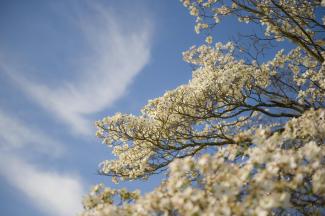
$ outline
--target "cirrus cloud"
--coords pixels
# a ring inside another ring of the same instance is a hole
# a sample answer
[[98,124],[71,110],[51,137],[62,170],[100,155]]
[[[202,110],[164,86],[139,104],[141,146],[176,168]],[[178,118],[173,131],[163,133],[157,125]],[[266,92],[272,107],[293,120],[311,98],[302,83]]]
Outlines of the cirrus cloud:
[[47,215],[59,216],[76,215],[76,213],[80,212],[82,208],[81,203],[81,199],[84,192],[83,186],[78,176],[71,175],[52,171],[46,171],[42,170],[36,166],[21,159],[14,155],[7,156],[0,153],[1,158],[0,169],[0,174],[7,179],[9,183],[25,195],[33,205]]
[[49,112],[54,113],[56,117],[71,127],[72,130],[80,134],[90,134],[93,123],[89,116],[103,110],[111,105],[126,93],[127,87],[131,84],[133,79],[144,67],[149,62],[151,45],[150,39],[152,23],[145,17],[140,17],[137,26],[133,23],[125,22],[108,8],[104,9],[98,5],[92,5],[93,12],[91,16],[88,14],[80,16],[76,21],[80,36],[88,46],[90,50],[84,51],[84,57],[79,63],[77,70],[77,76],[70,82],[66,81],[55,86],[50,86],[46,81],[41,83],[32,80],[24,75],[29,73],[25,71],[23,73],[13,66],[19,63],[11,64],[0,61],[0,67],[23,91],[27,95]]

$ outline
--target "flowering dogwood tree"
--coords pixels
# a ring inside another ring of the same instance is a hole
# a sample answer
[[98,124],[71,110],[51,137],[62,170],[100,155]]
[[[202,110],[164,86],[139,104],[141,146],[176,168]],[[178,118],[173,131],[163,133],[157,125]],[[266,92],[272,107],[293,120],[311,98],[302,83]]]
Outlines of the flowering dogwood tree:
[[[325,215],[325,38],[324,2],[301,0],[182,0],[182,2],[196,18],[195,31],[207,33],[206,44],[197,47],[193,47],[184,53],[184,60],[193,66],[193,77],[190,82],[166,93],[162,96],[148,102],[139,116],[118,113],[97,122],[98,131],[97,136],[111,148],[117,159],[105,161],[101,164],[100,173],[112,177],[114,181],[148,178],[151,175],[167,169],[167,178],[152,192],[141,196],[138,191],[132,192],[107,188],[103,184],[96,185],[85,199],[83,216],[100,215],[260,215]],[[262,27],[264,34],[245,35],[245,40],[250,42],[248,47],[237,41],[213,44],[212,29],[227,16],[237,17],[239,21]],[[260,56],[267,51],[267,45],[285,40],[294,46],[291,50],[280,49],[270,61]],[[215,153],[203,154],[203,150],[213,148]]]

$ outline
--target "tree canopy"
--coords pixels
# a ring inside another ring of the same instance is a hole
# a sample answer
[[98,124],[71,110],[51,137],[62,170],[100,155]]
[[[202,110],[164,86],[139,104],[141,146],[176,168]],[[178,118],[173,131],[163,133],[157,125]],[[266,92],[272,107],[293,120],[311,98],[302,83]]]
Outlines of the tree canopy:
[[[106,144],[111,147],[116,159],[104,161],[101,165],[100,173],[112,177],[114,181],[148,178],[151,175],[167,169],[168,177],[159,187],[150,193],[142,196],[137,192],[110,189],[101,184],[96,185],[84,201],[85,210],[81,215],[260,215],[325,215],[325,55],[325,31],[324,2],[301,0],[234,0],[230,1],[214,0],[182,0],[183,4],[196,19],[195,31],[207,33],[206,43],[197,47],[192,47],[183,54],[184,58],[193,68],[193,76],[189,83],[167,92],[163,96],[149,101],[138,116],[118,113],[97,122],[97,135]],[[227,43],[213,42],[213,29],[228,16],[237,17],[239,21],[260,27],[265,34],[242,35]],[[267,60],[265,56],[272,46],[277,51],[273,58]],[[281,49],[281,40],[290,43],[292,48]],[[214,152],[202,154],[203,150],[214,147]]]

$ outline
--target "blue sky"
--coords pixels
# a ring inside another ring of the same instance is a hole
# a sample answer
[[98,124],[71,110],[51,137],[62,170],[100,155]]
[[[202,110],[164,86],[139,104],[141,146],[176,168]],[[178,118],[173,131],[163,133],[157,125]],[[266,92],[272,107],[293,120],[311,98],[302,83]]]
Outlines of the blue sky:
[[[26,216],[49,215],[63,216],[72,215],[81,210],[81,198],[89,189],[91,185],[102,182],[111,187],[127,187],[131,189],[139,188],[146,193],[158,184],[162,176],[154,176],[146,182],[130,182],[113,185],[109,178],[96,175],[97,166],[102,160],[111,158],[110,150],[95,137],[94,121],[117,112],[138,114],[140,109],[148,100],[162,95],[166,90],[174,88],[183,83],[187,83],[191,76],[191,67],[182,61],[182,52],[195,44],[200,45],[204,40],[204,35],[195,35],[193,26],[194,20],[178,0],[139,0],[135,1],[119,0],[80,0],[36,1],[1,0],[0,5],[0,182],[0,211],[2,215]],[[216,38],[221,41],[227,41],[232,33],[246,29],[229,21],[220,25]]]

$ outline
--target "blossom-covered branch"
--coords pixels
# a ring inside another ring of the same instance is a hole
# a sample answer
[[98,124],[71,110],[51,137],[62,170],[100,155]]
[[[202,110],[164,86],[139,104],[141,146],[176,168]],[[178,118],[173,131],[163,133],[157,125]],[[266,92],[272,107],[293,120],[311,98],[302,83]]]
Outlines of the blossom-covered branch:
[[[102,190],[98,193],[98,186],[85,200],[86,211],[81,216],[106,215],[138,215],[142,216],[153,215],[242,215],[280,215],[324,215],[325,202],[325,109],[306,111],[301,117],[290,120],[284,127],[283,131],[274,133],[268,128],[258,129],[252,137],[254,146],[247,148],[235,145],[222,148],[214,155],[204,155],[198,160],[189,157],[171,162],[168,179],[152,192],[142,196],[135,192],[130,194],[123,190],[119,192],[111,189]],[[127,197],[120,203],[114,204],[111,198],[111,194]]]
[[[154,191],[142,196],[136,193],[106,188],[102,185],[96,187],[85,200],[83,216],[98,215],[275,215],[325,215],[325,61],[325,34],[324,1],[288,0],[234,0],[230,1],[214,0],[181,0],[184,5],[196,19],[195,29],[197,33],[204,32],[208,34],[205,44],[192,47],[183,54],[184,60],[193,67],[193,77],[188,83],[166,92],[163,96],[149,101],[138,116],[118,113],[97,122],[97,135],[106,144],[111,147],[116,159],[101,162],[100,174],[114,177],[113,181],[147,178],[151,175],[166,170],[168,174],[167,179]],[[235,16],[242,22],[261,25],[264,35],[254,34],[248,37],[256,53],[246,49],[235,41],[224,43],[213,43],[212,30],[225,16]],[[290,49],[279,49],[272,58],[256,58],[260,53],[268,51],[260,42],[266,41],[276,43],[283,40],[294,46]],[[203,150],[212,148],[216,150],[202,156]]]

